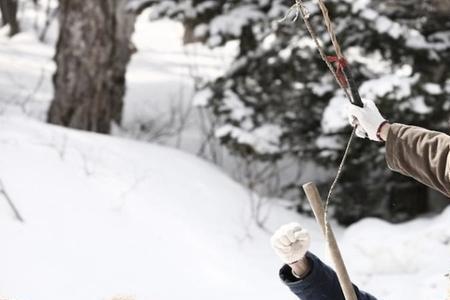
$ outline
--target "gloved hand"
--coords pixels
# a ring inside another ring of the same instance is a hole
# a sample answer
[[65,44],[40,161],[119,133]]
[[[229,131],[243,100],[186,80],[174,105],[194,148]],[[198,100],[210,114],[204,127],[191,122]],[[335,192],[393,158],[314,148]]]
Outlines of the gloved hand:
[[350,124],[353,126],[357,126],[356,129],[356,135],[359,137],[364,138],[368,136],[370,140],[378,141],[382,141],[377,134],[379,131],[381,125],[387,121],[383,118],[375,104],[372,100],[363,100],[364,106],[363,108],[348,103],[347,110]]
[[276,253],[281,259],[281,260],[287,264],[291,264],[303,258],[308,250],[310,245],[310,236],[306,229],[304,229],[297,223],[290,223],[280,227],[274,234],[271,239],[272,246]]

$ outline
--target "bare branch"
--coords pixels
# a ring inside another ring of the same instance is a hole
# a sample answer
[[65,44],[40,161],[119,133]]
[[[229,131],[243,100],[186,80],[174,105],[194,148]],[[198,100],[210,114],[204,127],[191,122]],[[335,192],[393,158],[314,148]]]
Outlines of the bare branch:
[[46,20],[43,28],[40,34],[39,35],[39,39],[42,43],[44,41],[48,31],[51,25],[58,15],[59,11],[59,7],[53,10],[52,11],[51,5],[51,1],[49,0],[47,2],[46,10],[45,15],[46,13]]
[[24,223],[24,220],[19,212],[17,208],[14,204],[11,198],[7,192],[5,187],[3,184],[2,180],[0,178],[0,194],[3,195],[8,204],[12,210],[17,220],[23,223]]

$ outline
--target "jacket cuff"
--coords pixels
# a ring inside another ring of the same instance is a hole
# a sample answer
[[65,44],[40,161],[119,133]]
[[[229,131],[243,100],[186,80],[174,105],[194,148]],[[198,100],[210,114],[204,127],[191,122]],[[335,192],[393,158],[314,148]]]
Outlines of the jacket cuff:
[[396,154],[398,151],[397,147],[398,145],[398,138],[399,132],[401,129],[403,125],[401,124],[400,124],[395,123],[391,124],[389,129],[386,141],[386,153],[385,157],[387,164],[390,169],[394,171],[398,171],[398,163],[396,160],[397,156]]
[[280,270],[279,274],[281,279],[291,290],[294,294],[298,294],[313,288],[313,286],[317,286],[318,282],[320,282],[320,271],[317,267],[317,263],[319,260],[316,256],[309,252],[308,251],[305,255],[308,260],[310,264],[310,271],[303,279],[299,279],[293,276],[291,267],[285,264]]

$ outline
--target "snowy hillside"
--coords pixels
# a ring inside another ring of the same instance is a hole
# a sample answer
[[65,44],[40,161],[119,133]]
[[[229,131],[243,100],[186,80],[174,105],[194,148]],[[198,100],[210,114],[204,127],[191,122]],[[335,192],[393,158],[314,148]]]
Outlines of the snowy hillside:
[[[296,299],[279,280],[277,275],[280,264],[269,245],[270,235],[279,225],[296,220],[310,230],[313,238],[312,251],[328,262],[320,232],[314,220],[282,208],[283,201],[271,201],[259,211],[263,217],[268,216],[263,230],[254,223],[254,196],[217,167],[186,152],[197,153],[201,137],[196,110],[190,113],[180,141],[173,137],[163,141],[184,151],[158,145],[153,140],[142,138],[143,142],[71,130],[45,124],[46,110],[53,96],[51,77],[55,67],[52,60],[55,29],[50,30],[47,44],[38,42],[35,32],[25,31],[32,23],[23,25],[24,32],[9,40],[0,33],[0,182],[24,218],[24,223],[17,222],[0,189],[0,299],[37,300],[107,300],[116,295],[128,295],[138,300],[250,300]],[[421,219],[400,225],[392,225],[376,219],[365,219],[346,229],[335,227],[351,277],[361,288],[374,294],[381,300],[419,300],[444,299],[448,282],[444,275],[450,271],[450,208],[439,216]],[[229,63],[234,45],[212,51],[198,45],[183,47],[180,40],[182,29],[178,23],[167,21],[150,22],[144,13],[138,20],[133,40],[138,49],[128,68],[124,118],[124,125],[129,131],[115,134],[135,138],[131,133],[136,123],[152,120],[157,124],[169,124],[171,107],[183,104],[186,110],[191,106],[195,76],[210,78],[219,75]]]
[[[117,294],[135,295],[140,299],[247,299],[259,295],[265,299],[271,299],[284,294],[289,300],[287,292],[276,279],[276,268],[280,265],[269,249],[268,234],[254,228],[248,207],[248,192],[211,165],[188,154],[163,147],[63,129],[20,118],[1,118],[0,123],[0,177],[8,193],[19,209],[25,220],[23,224],[15,221],[5,201],[1,198],[0,236],[4,246],[0,248],[0,264],[5,271],[0,276],[0,291],[4,296],[30,300],[67,299],[100,299]],[[278,223],[296,218],[294,214],[283,212]]]
[[[0,237],[3,245],[0,249],[0,264],[5,272],[0,273],[0,293],[2,297],[27,300],[88,299],[106,299],[114,295],[130,295],[140,299],[294,299],[276,277],[280,263],[270,249],[268,241],[270,234],[255,226],[251,217],[249,193],[215,167],[188,154],[169,148],[65,129],[18,117],[1,117],[0,122],[0,177],[7,192],[20,211],[25,221],[21,224],[14,217],[4,198],[0,197]],[[421,220],[395,226],[376,220],[363,220],[344,232],[337,227],[351,274],[356,282],[382,299],[441,299],[445,292],[446,257],[450,254],[448,243],[450,236],[450,210],[434,220]],[[323,243],[313,219],[301,217],[278,207],[271,207],[267,224],[269,231],[286,222],[298,219],[313,235],[313,251],[323,257]]]

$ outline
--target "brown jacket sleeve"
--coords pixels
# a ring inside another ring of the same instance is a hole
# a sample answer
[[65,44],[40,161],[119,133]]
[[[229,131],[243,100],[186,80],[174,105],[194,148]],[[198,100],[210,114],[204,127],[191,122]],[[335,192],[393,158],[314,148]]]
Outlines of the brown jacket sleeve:
[[386,143],[386,158],[389,168],[392,170],[411,177],[424,184],[442,193],[450,198],[450,136],[440,132],[432,131],[417,127],[398,124],[392,124],[389,131]]

